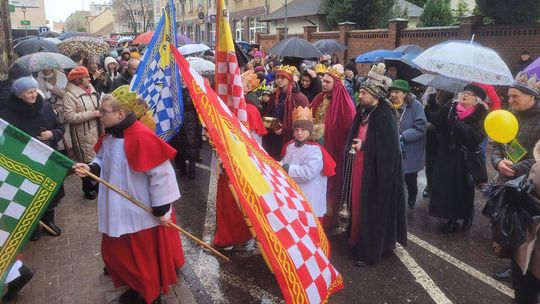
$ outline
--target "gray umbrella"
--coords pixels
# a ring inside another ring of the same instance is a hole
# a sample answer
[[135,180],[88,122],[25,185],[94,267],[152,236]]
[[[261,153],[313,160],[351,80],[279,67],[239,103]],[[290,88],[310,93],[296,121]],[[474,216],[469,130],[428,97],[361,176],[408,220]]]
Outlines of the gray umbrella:
[[14,52],[21,56],[31,54],[42,51],[47,52],[60,53],[60,52],[56,44],[50,41],[43,39],[27,39],[17,44],[14,48]]
[[322,54],[316,47],[307,41],[303,39],[296,37],[292,37],[283,40],[268,50],[268,53],[273,54],[279,56],[289,57],[306,58],[319,58]]
[[68,31],[68,32],[63,33],[57,37],[59,40],[65,40],[65,39],[77,36],[93,36],[93,37],[97,36],[91,33],[85,32],[72,31]]
[[347,46],[344,45],[338,42],[337,40],[333,39],[324,39],[316,41],[312,44],[323,53],[326,53],[330,54],[334,53],[341,52],[347,49]]
[[424,74],[412,79],[412,81],[426,86],[429,86],[452,93],[456,93],[461,92],[468,83],[469,82],[465,81],[440,75],[428,74]]
[[401,52],[405,54],[417,53],[421,53],[423,50],[422,48],[417,45],[407,44],[408,45],[403,45],[396,48],[393,50],[396,51]]

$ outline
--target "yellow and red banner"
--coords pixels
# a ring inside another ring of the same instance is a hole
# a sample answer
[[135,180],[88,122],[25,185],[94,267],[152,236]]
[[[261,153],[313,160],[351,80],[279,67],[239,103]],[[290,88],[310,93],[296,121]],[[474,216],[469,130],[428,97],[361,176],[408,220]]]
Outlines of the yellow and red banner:
[[203,79],[189,64],[176,49],[172,48],[175,59],[188,88],[199,116],[205,126],[219,156],[233,189],[244,212],[252,224],[257,239],[278,281],[284,298],[287,303],[325,303],[331,294],[343,287],[342,277],[329,261],[330,250],[327,238],[310,205],[295,182],[291,179],[276,161],[267,154],[261,146],[250,134],[248,130],[232,113],[226,105]]
[[236,54],[227,12],[224,0],[217,0],[216,25],[216,74],[215,72],[217,94],[227,105],[238,119],[247,125],[247,115],[246,106],[240,73],[240,69]]

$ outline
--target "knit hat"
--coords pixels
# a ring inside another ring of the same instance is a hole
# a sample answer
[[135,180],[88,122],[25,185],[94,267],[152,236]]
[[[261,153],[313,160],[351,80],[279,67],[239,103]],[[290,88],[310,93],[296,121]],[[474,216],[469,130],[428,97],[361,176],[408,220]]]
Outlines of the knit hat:
[[352,71],[355,76],[358,75],[358,71],[356,65],[356,63],[350,62],[346,64],[345,65],[344,69],[347,70],[348,70]]
[[363,83],[360,89],[364,89],[367,91],[372,95],[380,99],[383,99],[388,97],[388,93],[387,86],[383,83],[375,80],[369,79]]
[[104,61],[104,66],[107,67],[108,67],[109,64],[112,63],[116,64],[117,68],[119,66],[118,62],[112,57],[106,57]]
[[385,76],[385,71],[386,67],[384,63],[379,63],[377,64],[372,66],[371,70],[369,71],[367,75],[368,77],[381,83],[385,86],[387,87],[391,85],[392,85],[392,81],[389,77]]
[[540,82],[537,78],[535,74],[530,76],[525,72],[520,72],[516,77],[513,83],[509,88],[514,88],[519,90],[527,94],[532,95],[536,98],[540,97]]
[[38,84],[36,80],[32,77],[23,77],[18,79],[13,83],[12,88],[12,93],[17,96],[19,96],[25,91],[29,89],[38,88]]
[[8,75],[8,79],[12,80],[13,81],[23,77],[27,77],[32,75],[31,74],[27,69],[22,67],[18,64],[14,64],[9,68]]
[[391,86],[387,87],[389,91],[394,90],[399,90],[406,93],[409,93],[411,90],[409,83],[407,81],[399,79],[396,79]]
[[483,101],[485,100],[487,95],[483,88],[477,85],[471,83],[471,84],[466,85],[463,90],[464,91],[469,91],[471,92],[478,97]]
[[308,107],[306,107],[299,106],[294,109],[293,110],[292,114],[293,122],[293,128],[303,128],[307,130],[311,133],[313,133],[314,126],[311,109]]
[[255,67],[254,70],[256,72],[265,72],[265,68],[263,66],[259,65]]
[[254,58],[262,58],[262,52],[260,51],[255,51],[254,54]]
[[77,66],[79,67],[76,67],[70,71],[67,77],[68,81],[72,81],[76,79],[81,78],[85,76],[89,76],[89,73],[86,67],[82,66]]

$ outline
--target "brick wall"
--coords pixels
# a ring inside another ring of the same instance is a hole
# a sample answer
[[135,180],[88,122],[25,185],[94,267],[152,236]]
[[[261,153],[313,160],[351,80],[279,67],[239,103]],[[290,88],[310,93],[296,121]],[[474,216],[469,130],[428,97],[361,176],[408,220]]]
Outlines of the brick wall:
[[[348,46],[348,50],[338,55],[345,61],[355,58],[360,54],[375,49],[392,49],[401,45],[414,44],[426,48],[448,40],[469,40],[475,34],[475,41],[485,46],[495,49],[511,69],[515,66],[522,51],[529,50],[534,60],[540,55],[540,24],[536,24],[516,26],[486,26],[482,24],[482,18],[477,16],[463,18],[460,26],[421,28],[407,28],[408,21],[400,19],[390,21],[387,29],[367,30],[354,30],[354,26],[349,23],[339,24],[339,31],[325,32],[317,32],[311,27],[305,30],[301,37],[311,42],[321,39],[337,39]],[[258,35],[258,41],[263,49],[267,50],[284,38],[279,33],[275,35]]]

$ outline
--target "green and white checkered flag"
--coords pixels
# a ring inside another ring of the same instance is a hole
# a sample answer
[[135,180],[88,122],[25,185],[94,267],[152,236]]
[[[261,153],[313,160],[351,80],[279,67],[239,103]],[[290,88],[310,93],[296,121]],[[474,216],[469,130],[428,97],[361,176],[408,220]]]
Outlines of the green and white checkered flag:
[[70,159],[55,151],[43,143],[11,125],[0,118],[0,275],[0,293],[3,288],[6,276],[19,253],[59,188],[73,163]]

